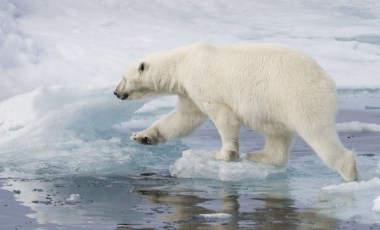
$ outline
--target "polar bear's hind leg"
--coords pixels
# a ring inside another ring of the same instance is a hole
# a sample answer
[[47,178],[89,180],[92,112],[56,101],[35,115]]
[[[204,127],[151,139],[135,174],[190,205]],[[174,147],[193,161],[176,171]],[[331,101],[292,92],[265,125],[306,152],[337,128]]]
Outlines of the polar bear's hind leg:
[[357,170],[354,155],[352,151],[346,149],[341,142],[339,138],[333,125],[326,126],[320,126],[320,129],[307,130],[307,132],[299,132],[299,134],[311,147],[316,153],[323,161],[327,165],[331,168],[337,171],[342,177],[346,181],[354,181],[358,179]]

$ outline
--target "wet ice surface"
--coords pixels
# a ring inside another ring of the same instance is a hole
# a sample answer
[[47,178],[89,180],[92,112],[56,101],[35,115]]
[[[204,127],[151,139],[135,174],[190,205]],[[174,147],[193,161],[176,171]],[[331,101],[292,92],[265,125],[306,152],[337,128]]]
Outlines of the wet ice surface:
[[[340,97],[341,107],[338,117],[338,124],[347,124],[339,135],[346,147],[355,149],[360,176],[360,182],[343,183],[336,173],[328,169],[300,138],[295,141],[288,166],[281,168],[249,162],[244,159],[244,153],[262,148],[264,143],[260,136],[246,129],[241,130],[241,159],[236,162],[215,161],[211,154],[219,148],[220,142],[217,132],[209,121],[193,134],[181,140],[174,140],[159,146],[141,146],[131,142],[128,135],[135,130],[142,129],[159,117],[171,110],[176,99],[171,97],[145,102],[129,103],[128,108],[133,108],[134,112],[123,111],[124,105],[111,108],[130,117],[127,121],[108,114],[108,97],[103,90],[95,90],[88,94],[97,99],[95,104],[74,103],[75,97],[63,103],[56,112],[45,112],[45,107],[32,108],[28,113],[40,114],[34,124],[37,128],[30,130],[28,138],[22,135],[25,126],[14,130],[11,122],[4,133],[5,138],[1,143],[0,176],[2,180],[2,193],[9,191],[19,204],[3,200],[0,205],[0,213],[21,209],[20,204],[28,209],[22,209],[26,217],[14,219],[9,217],[5,223],[10,227],[21,224],[25,229],[38,227],[75,229],[154,228],[189,228],[218,226],[224,228],[250,228],[254,227],[290,229],[311,228],[378,227],[380,220],[377,198],[380,194],[380,156],[378,152],[380,133],[375,130],[358,129],[358,124],[376,124],[380,116],[380,110],[364,110],[365,102],[378,98],[378,94],[364,95],[344,95]],[[101,129],[105,124],[98,120],[88,120],[88,115],[96,113],[101,117],[114,117],[112,130]],[[67,89],[59,88],[30,94],[37,102],[40,94],[53,96]],[[22,137],[26,138],[24,143],[33,142],[28,148],[11,144]],[[20,116],[13,124],[22,124],[23,120]],[[87,135],[81,135],[83,130]]]

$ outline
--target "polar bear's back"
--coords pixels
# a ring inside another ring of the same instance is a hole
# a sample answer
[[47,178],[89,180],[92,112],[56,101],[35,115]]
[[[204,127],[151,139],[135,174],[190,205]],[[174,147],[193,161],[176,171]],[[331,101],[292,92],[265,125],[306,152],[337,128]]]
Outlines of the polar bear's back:
[[[205,99],[219,101],[227,104],[242,117],[255,117],[256,122],[263,119],[273,119],[282,123],[289,124],[296,123],[299,116],[323,116],[323,114],[335,114],[336,106],[336,95],[335,84],[322,68],[309,56],[297,50],[282,45],[270,44],[218,46],[204,44],[197,44],[189,49],[191,60],[186,65],[193,70],[188,72],[187,84],[191,85],[189,94],[194,94],[195,99],[201,97]],[[247,125],[254,126],[251,121],[244,121]],[[327,120],[334,120],[333,116]]]
[[245,81],[244,86],[249,82],[256,84],[258,81],[266,80],[272,85],[278,82],[289,83],[289,81],[303,83],[307,84],[312,83],[333,83],[322,68],[309,56],[297,50],[284,45],[272,44],[240,45],[228,45],[222,46],[202,44],[197,44],[191,52],[191,60],[199,70],[206,74],[216,74],[213,76],[206,76],[212,80],[217,77],[219,81],[233,81],[240,82]]

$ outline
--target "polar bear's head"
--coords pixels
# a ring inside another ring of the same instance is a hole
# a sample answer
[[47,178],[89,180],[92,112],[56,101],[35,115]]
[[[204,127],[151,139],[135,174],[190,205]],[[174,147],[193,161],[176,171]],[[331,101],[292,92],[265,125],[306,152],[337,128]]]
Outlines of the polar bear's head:
[[178,80],[180,75],[184,71],[180,71],[185,55],[175,50],[170,50],[151,54],[145,57],[130,67],[123,76],[121,81],[114,92],[117,97],[122,100],[133,100],[155,95],[172,94],[184,94],[184,89]]
[[150,72],[149,67],[145,62],[142,61],[137,64],[133,65],[123,76],[121,81],[114,92],[117,97],[122,100],[131,100],[138,99],[149,96],[157,94],[153,87],[149,84],[151,81],[151,77],[152,77]]

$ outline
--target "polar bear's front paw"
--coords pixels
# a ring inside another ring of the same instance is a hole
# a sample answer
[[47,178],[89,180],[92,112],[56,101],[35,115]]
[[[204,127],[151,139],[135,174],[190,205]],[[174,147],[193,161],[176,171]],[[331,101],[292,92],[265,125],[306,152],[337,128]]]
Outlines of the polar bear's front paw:
[[131,135],[131,140],[135,141],[140,144],[149,145],[154,145],[158,144],[157,138],[153,137],[151,137],[147,135],[142,132],[138,132]]
[[216,160],[233,161],[238,160],[239,158],[239,152],[237,151],[229,151],[221,150],[221,151],[214,153],[214,157]]

